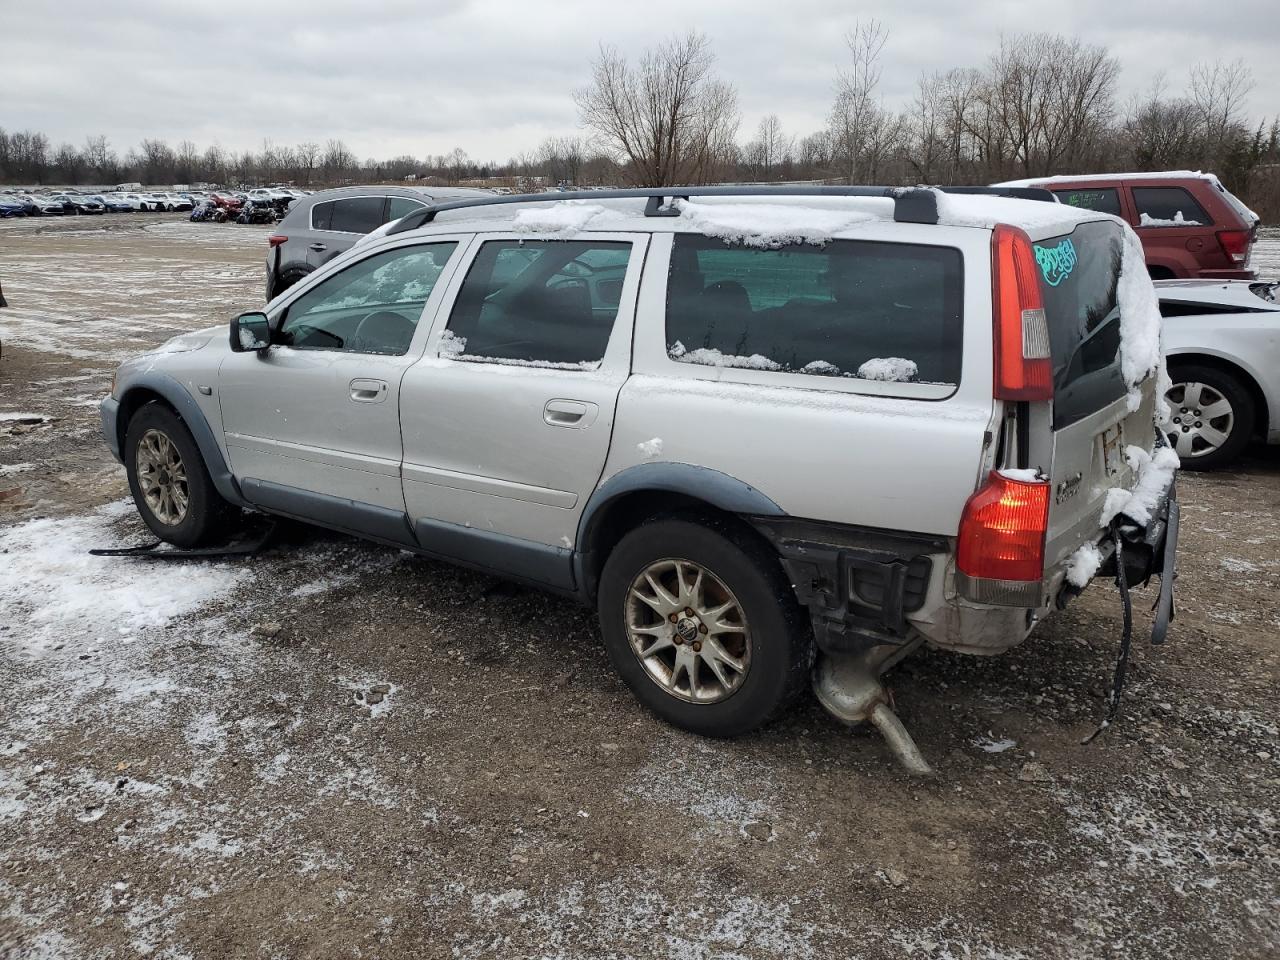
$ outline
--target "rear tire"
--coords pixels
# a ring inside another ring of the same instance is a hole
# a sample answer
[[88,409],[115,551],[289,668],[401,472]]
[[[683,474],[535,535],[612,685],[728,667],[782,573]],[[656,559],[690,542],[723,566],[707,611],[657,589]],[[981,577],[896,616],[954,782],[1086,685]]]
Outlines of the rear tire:
[[778,714],[807,686],[813,655],[812,631],[775,554],[745,531],[709,517],[666,517],[647,522],[624,536],[608,557],[600,578],[598,608],[605,645],[617,672],[638,699],[662,719],[687,731],[714,737],[732,737],[752,731]]
[[224,541],[235,528],[239,511],[218,494],[192,435],[180,418],[168,407],[158,402],[151,402],[142,407],[130,420],[126,434],[123,453],[130,489],[140,516],[160,539],[183,548],[197,547]]
[[1256,421],[1256,411],[1250,392],[1239,378],[1214,366],[1198,364],[1182,364],[1170,368],[1171,388],[1166,395],[1171,417],[1159,426],[1180,458],[1183,470],[1211,470],[1224,466],[1237,458],[1252,438]]

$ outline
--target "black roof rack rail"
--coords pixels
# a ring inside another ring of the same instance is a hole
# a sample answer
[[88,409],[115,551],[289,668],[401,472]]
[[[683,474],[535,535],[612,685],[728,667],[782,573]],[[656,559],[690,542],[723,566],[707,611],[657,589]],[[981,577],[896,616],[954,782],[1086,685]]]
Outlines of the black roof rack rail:
[[645,216],[676,216],[679,212],[671,206],[672,200],[696,197],[752,197],[775,196],[814,197],[873,197],[894,199],[894,221],[925,224],[938,224],[936,190],[964,194],[977,194],[1057,202],[1057,198],[1048,190],[1039,188],[945,186],[939,187],[768,185],[762,186],[683,186],[498,195],[462,199],[434,204],[405,216],[387,231],[388,235],[403,233],[433,222],[438,213],[461,209],[520,203],[541,203],[577,200],[646,199]]

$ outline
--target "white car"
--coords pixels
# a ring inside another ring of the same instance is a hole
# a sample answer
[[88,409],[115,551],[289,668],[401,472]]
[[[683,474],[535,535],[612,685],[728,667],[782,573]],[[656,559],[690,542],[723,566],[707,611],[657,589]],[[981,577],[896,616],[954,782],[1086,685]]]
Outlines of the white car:
[[568,594],[598,609],[606,650],[635,696],[672,724],[723,737],[758,727],[815,680],[820,702],[843,721],[876,723],[909,769],[925,767],[876,677],[918,646],[985,655],[1010,649],[1100,573],[1136,586],[1162,570],[1159,607],[1167,623],[1178,518],[1173,489],[1177,460],[1156,429],[1160,315],[1135,234],[1115,217],[1061,204],[886,187],[685,187],[512,197],[477,194],[409,212],[368,243],[351,247],[257,310],[123,363],[101,408],[105,441],[125,465],[138,512],[159,538],[185,548],[226,538],[242,508],[302,519]]
[[1171,413],[1160,425],[1186,469],[1213,469],[1234,460],[1255,436],[1270,444],[1280,444],[1280,281],[1243,281],[1172,280],[1155,282],[1163,319],[1163,339],[1172,386],[1167,395]]
[[62,201],[56,200],[51,196],[39,194],[24,195],[24,199],[28,200],[34,204],[39,214],[46,215],[61,215],[66,212]]

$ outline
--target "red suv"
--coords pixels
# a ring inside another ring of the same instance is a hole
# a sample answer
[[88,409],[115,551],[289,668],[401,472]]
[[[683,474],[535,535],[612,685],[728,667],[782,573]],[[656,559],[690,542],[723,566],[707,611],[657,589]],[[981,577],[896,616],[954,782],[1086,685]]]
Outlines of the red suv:
[[998,186],[1030,186],[1050,189],[1063,203],[1114,214],[1128,221],[1143,243],[1149,273],[1153,279],[1190,279],[1253,280],[1257,274],[1248,267],[1259,218],[1223,186],[1215,175],[1188,171],[1050,177],[1009,182]]

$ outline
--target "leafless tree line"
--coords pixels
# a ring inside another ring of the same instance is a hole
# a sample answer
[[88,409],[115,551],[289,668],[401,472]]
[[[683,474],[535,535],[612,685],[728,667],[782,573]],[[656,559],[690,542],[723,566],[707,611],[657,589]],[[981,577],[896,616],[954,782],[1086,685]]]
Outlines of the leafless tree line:
[[1106,48],[1047,32],[1005,37],[980,66],[958,67],[921,76],[911,103],[901,110],[886,106],[880,87],[883,59],[891,37],[883,24],[866,20],[846,33],[846,59],[833,67],[832,102],[824,128],[800,137],[786,131],[775,113],[765,116],[744,144],[739,138],[741,119],[736,89],[718,74],[711,41],[697,32],[674,37],[632,59],[604,45],[591,65],[590,82],[574,94],[583,133],[549,138],[533,150],[499,164],[473,160],[460,148],[439,156],[359,160],[340,139],[286,146],[264,141],[261,150],[240,152],[148,139],[119,157],[104,136],[89,136],[81,147],[51,144],[41,132],[0,132],[0,180],[19,183],[206,182],[244,184],[287,182],[313,187],[356,181],[426,178],[447,183],[505,176],[528,183],[664,185],[726,181],[820,180],[829,182],[972,183],[1062,173],[1179,168],[1212,169],[1271,222],[1280,218],[1280,122],[1250,124],[1244,107],[1254,79],[1242,61],[1191,66],[1181,93],[1161,76],[1148,92],[1121,103],[1117,96],[1120,63]]

